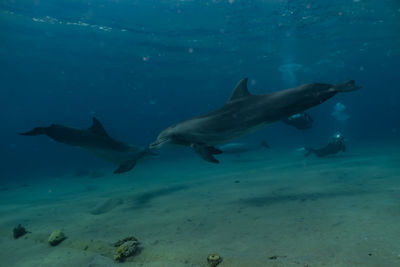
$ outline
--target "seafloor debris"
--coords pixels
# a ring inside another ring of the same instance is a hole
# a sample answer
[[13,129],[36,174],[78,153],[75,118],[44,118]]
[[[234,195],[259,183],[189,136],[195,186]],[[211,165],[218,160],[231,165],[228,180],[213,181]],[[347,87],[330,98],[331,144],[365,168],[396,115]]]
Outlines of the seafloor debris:
[[135,237],[131,236],[118,241],[112,245],[116,246],[116,251],[114,256],[114,260],[121,262],[125,261],[125,259],[129,257],[134,255],[138,249],[139,245],[139,242]]
[[208,264],[210,267],[214,267],[218,265],[218,264],[222,262],[222,257],[219,255],[215,253],[212,253],[208,255],[207,260]]
[[27,232],[25,228],[20,224],[18,226],[13,229],[13,235],[14,239],[16,239],[30,232]]
[[59,230],[56,230],[51,233],[48,239],[48,241],[51,246],[55,246],[62,242],[62,241],[66,239],[66,237],[64,233]]

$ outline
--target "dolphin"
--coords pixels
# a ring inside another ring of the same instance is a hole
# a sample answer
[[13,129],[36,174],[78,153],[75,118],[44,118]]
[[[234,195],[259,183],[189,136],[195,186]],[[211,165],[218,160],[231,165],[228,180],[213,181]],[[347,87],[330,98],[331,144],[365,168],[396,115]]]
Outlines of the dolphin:
[[268,124],[284,119],[318,105],[332,97],[338,93],[358,90],[360,87],[356,86],[354,81],[347,81],[341,84],[333,85],[321,83],[312,83],[276,92],[259,95],[251,94],[247,88],[248,77],[240,81],[234,89],[232,94],[226,103],[218,109],[210,112],[172,125],[165,129],[158,135],[157,140],[150,144],[151,149],[159,148],[166,144],[174,144],[192,147],[196,153],[206,161],[214,163],[220,162],[213,156],[224,152],[214,146],[225,143],[235,138],[254,131]]
[[256,150],[260,148],[270,148],[266,141],[263,141],[259,143],[261,144],[254,144],[238,142],[229,143],[217,146],[217,149],[221,150],[224,154],[239,154],[247,152]]
[[147,155],[154,154],[147,148],[145,149],[124,143],[114,139],[108,135],[101,123],[93,116],[93,123],[88,129],[78,129],[56,124],[52,124],[48,127],[37,127],[28,132],[20,133],[20,135],[27,136],[47,135],[50,138],[58,142],[72,146],[76,146],[82,148],[104,160],[120,165],[114,172],[116,174],[127,172],[133,168],[138,160]]

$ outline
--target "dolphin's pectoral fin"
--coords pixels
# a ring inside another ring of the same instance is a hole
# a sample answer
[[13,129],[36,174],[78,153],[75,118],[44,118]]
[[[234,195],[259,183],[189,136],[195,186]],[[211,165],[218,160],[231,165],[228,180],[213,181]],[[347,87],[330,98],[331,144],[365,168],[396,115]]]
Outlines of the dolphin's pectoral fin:
[[121,164],[114,172],[114,174],[118,174],[130,171],[136,164],[136,159],[134,160],[129,160]]
[[100,135],[104,136],[109,137],[109,136],[105,130],[103,126],[100,122],[100,121],[93,117],[93,122],[90,128],[88,129],[95,133],[99,135]]
[[248,78],[244,78],[237,84],[233,91],[233,92],[228,101],[234,101],[234,100],[249,96],[250,94],[247,88],[247,84]]
[[197,154],[205,160],[209,162],[215,163],[219,163],[219,161],[212,155],[215,154],[219,154],[223,153],[222,151],[214,147],[210,146],[206,146],[198,144],[191,144],[192,147]]
[[209,152],[214,155],[215,154],[222,154],[223,152],[223,151],[219,149],[212,146],[208,146],[206,147]]

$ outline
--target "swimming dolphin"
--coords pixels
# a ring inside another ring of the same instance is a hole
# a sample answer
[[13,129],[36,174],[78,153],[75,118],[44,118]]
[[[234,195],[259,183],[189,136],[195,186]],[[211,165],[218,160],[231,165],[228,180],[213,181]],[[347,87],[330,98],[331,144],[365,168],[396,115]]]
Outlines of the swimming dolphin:
[[224,144],[216,147],[220,150],[225,154],[239,154],[247,152],[256,150],[262,148],[270,148],[267,142],[263,141],[259,143],[261,144],[254,144],[237,142]]
[[19,134],[26,136],[46,135],[52,139],[58,142],[73,146],[76,146],[82,148],[95,155],[105,160],[120,165],[114,172],[116,174],[126,172],[133,168],[138,160],[147,155],[152,154],[148,148],[145,149],[127,144],[114,139],[109,136],[102,125],[97,119],[93,117],[93,124],[87,129],[78,129],[56,124],[52,124],[48,127],[37,127],[30,131]]
[[216,110],[175,124],[163,130],[159,135],[156,141],[150,145],[150,149],[159,148],[166,144],[176,144],[192,147],[197,154],[201,156],[204,160],[215,163],[219,162],[213,155],[223,153],[219,150],[213,146],[227,142],[232,139],[253,131],[268,124],[278,121],[318,105],[337,94],[337,93],[355,91],[361,87],[356,86],[354,81],[349,81],[336,85],[317,83],[306,84],[293,88],[271,93],[260,95],[250,94],[247,88],[247,77],[238,83],[228,101],[220,108]]

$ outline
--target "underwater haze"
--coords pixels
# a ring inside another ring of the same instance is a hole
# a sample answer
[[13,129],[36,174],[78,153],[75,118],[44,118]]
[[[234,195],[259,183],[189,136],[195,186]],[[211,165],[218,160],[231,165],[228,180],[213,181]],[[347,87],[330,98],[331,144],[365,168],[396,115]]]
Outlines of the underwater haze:
[[[0,4],[0,211],[0,266],[115,266],[115,250],[110,244],[129,236],[137,237],[142,248],[123,262],[128,266],[207,266],[207,255],[218,252],[222,259],[217,266],[400,266],[399,226],[400,151],[400,0],[336,0],[332,1],[268,0],[56,0],[2,0]],[[162,130],[173,124],[216,109],[226,103],[237,83],[247,76],[250,93],[265,94],[309,83],[337,84],[353,79],[361,90],[338,95],[306,111],[313,119],[313,127],[303,131],[279,121],[231,141],[241,149],[216,155],[220,164],[206,162],[188,147],[166,147],[137,162],[133,169],[122,174],[112,174],[118,166],[77,148],[59,143],[45,136],[30,137],[19,135],[36,127],[57,124],[83,129],[91,126],[93,117],[98,119],[113,139],[146,149]],[[303,152],[309,147],[325,147],[337,133],[344,137],[346,149],[328,157],[305,156]],[[47,244],[48,235],[58,229],[65,233],[68,238],[55,248]],[[14,240],[11,230],[20,223],[31,233]]]

